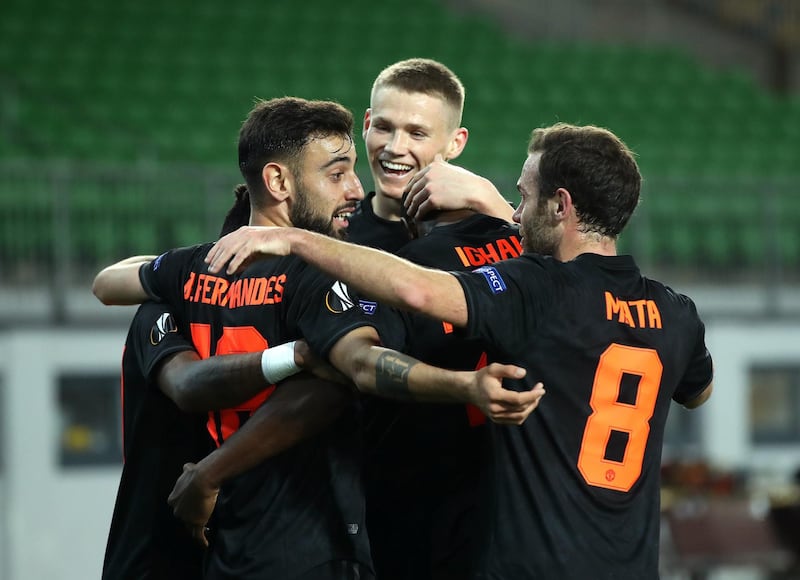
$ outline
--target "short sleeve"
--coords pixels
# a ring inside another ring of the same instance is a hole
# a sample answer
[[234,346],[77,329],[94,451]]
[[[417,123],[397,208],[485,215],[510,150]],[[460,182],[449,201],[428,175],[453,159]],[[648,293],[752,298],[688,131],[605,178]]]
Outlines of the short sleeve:
[[673,397],[676,402],[684,404],[698,397],[713,380],[713,363],[711,355],[707,348],[705,341],[705,328],[696,311],[696,307],[690,299],[685,298],[689,303],[693,317],[697,326],[694,345],[692,350],[687,368]]
[[126,350],[132,351],[143,375],[149,379],[153,379],[152,374],[163,359],[174,353],[184,351],[193,350],[193,346],[190,341],[180,334],[173,314],[169,308],[162,304],[151,302],[145,302],[138,310],[132,321]]

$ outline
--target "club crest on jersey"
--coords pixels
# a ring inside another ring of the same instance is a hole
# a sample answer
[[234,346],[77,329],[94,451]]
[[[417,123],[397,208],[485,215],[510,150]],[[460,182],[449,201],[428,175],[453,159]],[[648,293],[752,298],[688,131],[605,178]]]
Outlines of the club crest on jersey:
[[350,295],[346,284],[336,280],[325,296],[325,305],[329,311],[336,314],[344,312],[354,307],[355,303],[353,299]]
[[363,300],[359,300],[359,305],[364,314],[369,315],[374,315],[377,309],[377,303],[372,301]]
[[177,333],[177,326],[171,314],[167,312],[161,314],[152,327],[150,333],[150,341],[153,346],[158,345],[168,333]]
[[482,274],[486,280],[490,288],[495,295],[506,290],[506,285],[496,268],[489,266],[485,266],[474,270],[474,271]]

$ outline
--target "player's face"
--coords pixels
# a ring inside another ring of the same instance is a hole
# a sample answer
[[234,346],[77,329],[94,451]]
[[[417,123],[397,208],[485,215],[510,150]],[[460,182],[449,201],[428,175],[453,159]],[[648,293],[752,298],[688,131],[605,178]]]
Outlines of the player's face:
[[455,122],[453,108],[439,97],[420,93],[412,93],[389,87],[380,87],[372,94],[371,107],[365,113],[363,132],[370,168],[377,194],[399,201],[410,179],[416,172],[430,164],[438,153],[446,159],[455,157],[464,145],[456,142],[456,135],[459,129],[453,126]]
[[513,216],[513,220],[520,224],[520,230],[523,237],[522,243],[524,251],[546,255],[553,255],[557,247],[560,237],[557,220],[550,210],[548,200],[540,198],[538,187],[538,169],[541,153],[529,154],[524,164],[517,186],[521,199],[520,203]]
[[360,181],[355,172],[356,153],[353,141],[346,136],[331,136],[324,138],[314,139],[307,144],[302,155],[295,198],[290,211],[292,225],[340,238],[344,236],[349,223],[349,218],[355,209],[357,201],[361,200],[364,194]]

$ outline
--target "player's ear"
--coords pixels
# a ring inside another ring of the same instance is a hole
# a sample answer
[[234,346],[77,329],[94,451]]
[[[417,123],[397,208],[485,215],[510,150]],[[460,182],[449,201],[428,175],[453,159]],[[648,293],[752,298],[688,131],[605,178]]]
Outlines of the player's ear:
[[287,165],[271,162],[265,165],[262,170],[262,179],[265,186],[266,194],[270,197],[279,202],[283,201],[291,195],[293,186],[292,175]]
[[574,211],[574,205],[573,205],[570,192],[564,188],[558,188],[553,199],[556,203],[554,210],[556,216],[562,219]]
[[459,127],[454,132],[446,151],[444,157],[447,162],[458,157],[462,152],[468,140],[468,130],[464,127]]
[[362,138],[366,139],[366,135],[369,128],[371,124],[371,108],[367,108],[365,112],[362,130]]

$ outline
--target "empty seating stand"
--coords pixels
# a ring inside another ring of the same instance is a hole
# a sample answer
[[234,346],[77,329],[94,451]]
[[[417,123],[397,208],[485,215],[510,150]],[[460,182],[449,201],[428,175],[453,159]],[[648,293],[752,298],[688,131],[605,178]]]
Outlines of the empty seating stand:
[[[395,0],[378,3],[356,0],[333,7],[323,0],[306,0],[302,11],[291,3],[140,0],[132,3],[73,2],[6,0],[0,26],[0,79],[5,138],[0,140],[0,161],[29,160],[38,171],[49,168],[48,160],[105,167],[158,166],[168,175],[174,165],[230,175],[219,194],[225,200],[237,178],[235,144],[239,125],[256,99],[290,94],[338,100],[354,111],[357,127],[369,102],[369,89],[378,71],[395,60],[415,56],[433,57],[446,63],[462,77],[468,90],[464,121],[471,131],[470,142],[458,162],[496,181],[511,200],[531,128],[559,121],[609,126],[636,151],[645,177],[645,200],[630,229],[637,242],[622,240],[623,246],[636,247],[648,263],[701,271],[760,271],[765,258],[792,272],[800,253],[796,187],[772,187],[773,179],[795,184],[800,172],[800,101],[770,96],[743,73],[705,68],[679,49],[660,46],[602,45],[548,41],[527,42],[507,36],[496,23],[451,11],[437,0],[423,0],[412,5]],[[106,196],[98,213],[112,225],[91,227],[75,222],[80,253],[90,262],[129,248],[184,244],[198,228],[150,226],[180,218],[171,203],[137,207],[144,197]],[[0,196],[9,225],[25,214],[26,198],[16,195],[8,180],[0,180]],[[25,246],[41,241],[41,253],[51,246],[52,222],[43,220],[26,228]],[[174,206],[196,208],[197,199],[187,180],[169,193]],[[83,205],[98,187],[110,186],[87,179],[73,184],[71,200]],[[210,232],[217,207],[205,206],[203,231]],[[370,183],[361,140],[359,169],[367,187]],[[111,243],[111,231],[133,240]],[[75,216],[91,211],[76,204]]]

